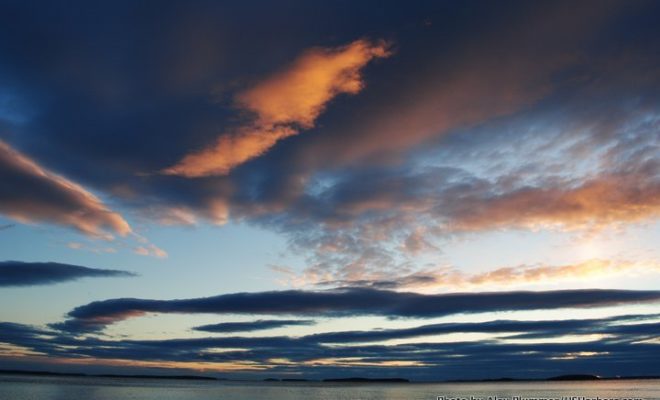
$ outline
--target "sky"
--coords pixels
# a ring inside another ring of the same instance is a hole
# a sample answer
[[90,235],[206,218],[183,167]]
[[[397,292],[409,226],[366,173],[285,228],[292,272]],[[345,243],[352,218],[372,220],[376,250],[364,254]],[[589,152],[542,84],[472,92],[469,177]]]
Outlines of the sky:
[[660,375],[660,26],[660,3],[652,1],[331,1],[150,1],[52,2],[0,0],[0,368],[101,373],[201,374],[232,378],[402,377],[420,381],[511,377],[539,378],[565,374]]

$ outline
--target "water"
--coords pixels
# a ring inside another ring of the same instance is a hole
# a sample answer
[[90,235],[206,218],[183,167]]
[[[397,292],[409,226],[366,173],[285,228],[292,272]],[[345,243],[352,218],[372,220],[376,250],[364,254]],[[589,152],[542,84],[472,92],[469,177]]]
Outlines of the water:
[[660,400],[660,380],[603,381],[599,382],[527,382],[505,383],[435,383],[393,384],[359,384],[250,382],[147,380],[139,379],[13,376],[0,376],[0,400],[208,400],[252,400],[256,399],[285,400],[299,399],[310,400],[346,400],[353,399],[370,400],[374,399],[399,400],[436,400],[438,395],[448,398],[468,398],[472,396],[486,400],[489,395],[511,400],[512,396],[543,398],[581,397],[607,399],[629,399]]

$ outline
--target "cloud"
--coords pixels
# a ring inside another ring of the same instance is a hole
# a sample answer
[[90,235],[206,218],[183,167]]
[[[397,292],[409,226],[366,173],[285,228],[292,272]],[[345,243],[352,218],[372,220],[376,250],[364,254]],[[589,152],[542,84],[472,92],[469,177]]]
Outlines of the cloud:
[[112,211],[95,196],[80,186],[43,168],[5,143],[0,140],[0,212],[11,218],[23,223],[38,222],[48,222],[71,227],[90,236],[111,239],[113,232],[123,236],[131,232],[131,228],[121,215]]
[[50,262],[31,262],[9,261],[2,261],[0,264],[0,287],[29,286],[53,284],[75,280],[88,277],[132,277],[136,275],[126,271],[103,269],[98,269],[66,264]]
[[298,131],[290,127],[282,126],[265,127],[255,126],[240,129],[234,134],[221,136],[216,145],[212,148],[188,155],[178,164],[165,170],[164,173],[172,175],[180,175],[188,177],[197,177],[209,175],[226,175],[233,168],[253,158],[260,156],[280,140],[290,136],[296,135]]
[[211,175],[226,175],[235,167],[266,152],[280,140],[298,134],[300,130],[313,128],[316,119],[332,99],[341,94],[355,94],[362,90],[364,86],[361,71],[372,59],[388,57],[392,55],[386,42],[371,42],[363,38],[345,46],[334,48],[313,48],[306,51],[286,68],[258,83],[253,87],[237,94],[236,103],[238,107],[253,114],[255,119],[249,124],[230,134],[221,136],[214,147],[187,155],[177,165],[163,170],[166,174],[196,177]]
[[[280,373],[293,373],[307,377],[326,377],[347,373],[365,375],[389,373],[399,376],[411,374],[413,379],[498,378],[504,374],[530,378],[530,371],[519,366],[534,364],[537,378],[557,375],[566,370],[588,371],[604,375],[626,375],[651,374],[657,370],[658,345],[647,341],[657,337],[658,315],[619,315],[600,319],[534,320],[492,320],[480,322],[452,322],[382,330],[325,332],[296,337],[272,336],[238,336],[134,340],[127,339],[113,340],[91,336],[79,337],[55,330],[0,321],[0,342],[13,346],[14,350],[49,357],[51,361],[67,363],[77,359],[87,360],[98,366],[111,363],[129,368],[143,361],[158,362],[158,366],[200,369],[211,363],[218,363],[219,371],[261,371],[267,374]],[[448,335],[467,333],[489,334],[491,338],[430,341]],[[577,335],[588,337],[582,341],[555,341]],[[0,349],[0,357],[8,361],[9,356]]]
[[605,275],[618,274],[635,271],[642,272],[660,271],[660,264],[652,262],[642,262],[620,261],[593,259],[578,263],[556,266],[550,266],[546,265],[509,267],[501,268],[491,271],[466,277],[465,282],[471,284],[491,284],[526,283],[560,279],[582,279],[594,276],[599,277]]
[[[599,11],[597,16],[585,7],[578,12],[595,17],[587,26],[558,3],[553,8],[528,10],[527,18],[510,21],[515,28],[502,28],[484,42],[483,35],[475,34],[476,42],[467,41],[448,58],[429,50],[434,44],[407,43],[397,39],[397,56],[382,66],[390,80],[378,76],[356,103],[343,108],[310,135],[287,144],[235,173],[236,192],[231,203],[232,215],[287,235],[295,250],[307,255],[308,272],[322,279],[358,279],[365,271],[390,276],[417,262],[411,256],[437,251],[456,235],[508,230],[565,231],[581,234],[653,222],[660,216],[657,134],[657,94],[649,87],[657,87],[657,73],[648,70],[657,58],[639,47],[614,68],[601,68],[609,57],[588,49],[595,34],[613,21],[612,9]],[[561,20],[568,29],[558,33],[550,20]],[[638,71],[639,81],[628,81],[629,70]],[[406,70],[395,75],[388,67]],[[573,77],[572,68],[585,69]],[[406,45],[419,46],[407,53]],[[413,64],[413,51],[420,58]],[[546,44],[539,53],[538,42]]]
[[[393,67],[361,96],[363,101],[342,109],[344,116],[335,116],[335,120],[318,129],[313,137],[301,138],[273,159],[286,158],[279,169],[268,171],[271,179],[277,179],[282,191],[274,191],[265,199],[275,203],[288,200],[293,187],[302,195],[307,193],[305,183],[318,172],[333,171],[340,167],[359,168],[396,164],[403,161],[414,151],[436,144],[439,139],[459,130],[471,129],[538,108],[550,108],[555,104],[538,104],[544,99],[551,98],[563,89],[561,74],[577,66],[591,68],[591,64],[583,65],[582,54],[591,62],[590,53],[587,48],[594,37],[621,7],[613,3],[598,10],[589,7],[568,9],[565,4],[556,3],[526,10],[524,19],[512,14],[487,22],[493,31],[466,23],[472,33],[449,38],[439,27],[417,35],[404,35],[397,43],[397,63],[384,63],[383,68]],[[557,24],[563,25],[560,33],[556,28]],[[590,24],[584,24],[584,18],[589,18]]]
[[168,253],[164,250],[160,248],[153,244],[146,244],[143,246],[139,246],[134,249],[134,253],[139,255],[146,256],[151,256],[159,258],[168,258]]
[[639,274],[656,273],[660,272],[660,263],[652,261],[642,262],[638,261],[616,260],[591,259],[579,263],[560,265],[521,265],[513,267],[504,267],[481,273],[469,274],[455,268],[448,267],[423,270],[407,275],[402,275],[394,279],[383,278],[379,279],[368,276],[356,276],[351,280],[334,280],[315,282],[316,276],[312,273],[299,276],[292,271],[286,271],[289,278],[290,283],[309,283],[324,286],[368,287],[384,289],[433,289],[446,288],[453,289],[462,287],[527,285],[541,283],[550,283],[562,280],[583,280],[589,278],[635,273]]
[[[656,221],[660,216],[660,165],[648,130],[629,133],[640,141],[635,151],[613,152],[609,141],[599,152],[609,151],[608,159],[602,161],[602,168],[583,177],[538,173],[524,166],[518,171],[486,177],[463,168],[429,166],[413,167],[409,165],[338,173],[307,192],[288,207],[254,219],[260,224],[288,235],[294,248],[307,256],[308,266],[302,276],[307,283],[323,281],[390,280],[393,274],[400,278],[410,273],[401,266],[420,271],[426,267],[414,265],[414,257],[424,252],[430,254],[438,252],[449,238],[459,235],[506,230],[550,231],[577,234],[596,234],[605,230]],[[580,269],[586,272],[591,267],[583,264]]]
[[418,326],[410,328],[373,330],[369,331],[348,331],[313,334],[304,338],[310,341],[315,341],[319,343],[350,343],[379,342],[397,339],[406,339],[457,333],[488,333],[507,334],[507,338],[543,338],[560,337],[568,335],[607,334],[628,332],[635,335],[645,335],[651,332],[653,326],[658,326],[657,322],[643,323],[647,320],[656,320],[659,315],[624,315],[609,318],[595,319],[539,320],[524,321],[518,320],[498,320],[479,322],[442,323]]
[[387,42],[376,42],[360,39],[345,46],[334,48],[314,48],[306,51],[285,69],[259,83],[252,88],[238,94],[237,101],[242,107],[255,113],[259,122],[266,125],[295,124],[307,128],[313,127],[316,119],[329,101],[340,94],[356,94],[365,86],[360,72],[372,59],[390,57],[391,53]]
[[463,197],[463,204],[455,203],[450,219],[451,229],[468,231],[487,230],[508,227],[534,228],[555,227],[570,229],[587,229],[614,225],[620,223],[632,223],[657,219],[660,215],[660,184],[659,165],[656,160],[643,166],[646,170],[602,176],[572,186],[568,183],[551,187],[526,187],[507,193],[498,194],[494,193],[486,198]]
[[[461,3],[448,7],[427,3],[401,14],[394,4],[382,6],[388,22],[375,15],[368,5],[351,5],[356,19],[346,20],[341,7],[328,3],[311,12],[283,11],[271,5],[263,16],[242,18],[251,12],[238,4],[230,10],[210,4],[163,8],[157,16],[141,16],[142,26],[162,27],[174,40],[171,47],[163,46],[145,31],[124,31],[114,27],[108,31],[87,29],[85,16],[97,11],[85,7],[74,17],[50,7],[37,10],[14,4],[15,12],[6,12],[22,22],[1,24],[5,38],[32,35],[36,44],[30,51],[2,46],[0,52],[8,67],[2,70],[15,96],[30,104],[38,118],[28,118],[17,140],[28,153],[69,176],[112,194],[145,214],[155,205],[186,211],[154,222],[192,224],[208,219],[220,223],[232,218],[256,222],[285,208],[291,211],[326,182],[320,179],[346,168],[357,171],[407,162],[422,150],[441,151],[446,143],[438,141],[464,130],[457,138],[471,145],[461,154],[477,154],[484,150],[500,151],[489,139],[471,142],[470,131],[521,115],[528,118],[526,126],[516,128],[507,139],[520,145],[517,155],[529,153],[522,144],[553,130],[543,122],[575,120],[588,124],[620,113],[627,117],[652,95],[656,80],[652,47],[655,29],[645,18],[652,6],[609,3],[598,8],[557,3],[538,4],[520,9],[483,5],[488,11],[475,18]],[[361,39],[366,33],[395,39],[398,54],[367,73],[363,66],[390,53],[387,44]],[[201,178],[197,180],[143,172],[163,170],[164,165]],[[120,20],[133,6],[127,5],[104,8],[108,20]],[[369,89],[347,101],[332,101],[363,88],[367,76]],[[346,30],[340,37],[329,17],[340,18]],[[329,40],[348,44],[340,47],[309,47]],[[632,41],[628,29],[632,19],[641,39]],[[411,27],[410,20],[434,20],[431,26]],[[183,168],[181,148],[196,162]],[[287,19],[289,29],[281,30],[272,15]],[[128,58],[126,46],[112,46],[115,40],[136,46]],[[310,126],[314,133],[283,141]],[[533,135],[524,135],[524,128],[544,126]],[[598,35],[604,31],[613,37],[604,44]],[[544,165],[550,160],[537,156],[537,165]],[[420,248],[412,236],[409,250]],[[495,158],[491,165],[516,156]],[[87,39],[104,45],[87,47]],[[244,31],[258,32],[259,41]],[[58,102],[45,100],[55,92]],[[163,27],[162,18],[174,22]],[[610,139],[626,136],[615,132]],[[36,23],[47,18],[50,24]]]
[[194,327],[194,330],[199,331],[219,333],[240,332],[247,332],[272,329],[290,326],[307,326],[312,325],[316,322],[312,320],[255,320],[257,321],[241,322],[230,322],[206,325]]
[[[306,197],[303,212],[314,219],[320,219],[330,226],[373,215],[398,216],[402,221],[419,213],[444,226],[450,232],[493,230],[507,228],[539,229],[548,228],[571,230],[587,229],[652,220],[660,216],[660,160],[633,160],[622,170],[606,171],[583,179],[541,178],[537,182],[529,183],[521,176],[504,176],[494,180],[480,178],[462,169],[427,167],[415,171],[393,169],[349,175],[336,179],[335,183],[313,197]],[[418,235],[420,228],[410,233]],[[361,190],[365,184],[370,190]]]
[[146,313],[229,314],[298,315],[303,316],[379,315],[391,317],[407,317],[428,318],[455,314],[521,310],[544,310],[571,307],[597,307],[660,301],[660,291],[592,290],[573,290],[534,292],[455,293],[445,294],[426,294],[380,290],[364,288],[346,288],[323,291],[303,291],[297,290],[227,294],[204,298],[171,300],[157,300],[122,298],[93,302],[76,308],[68,313],[70,319],[64,323],[76,328],[81,327],[90,330],[98,330],[109,324]]
[[69,249],[74,250],[87,251],[98,254],[117,253],[117,249],[115,247],[107,246],[100,246],[82,243],[80,242],[68,242],[66,245]]

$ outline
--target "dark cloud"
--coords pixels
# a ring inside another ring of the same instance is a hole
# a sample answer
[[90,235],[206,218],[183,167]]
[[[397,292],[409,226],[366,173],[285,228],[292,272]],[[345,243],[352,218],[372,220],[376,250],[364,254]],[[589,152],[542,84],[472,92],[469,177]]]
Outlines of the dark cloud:
[[[607,2],[598,7],[559,2],[529,4],[514,1],[506,6],[420,2],[403,10],[396,2],[354,4],[349,2],[318,5],[291,2],[284,6],[260,4],[261,13],[255,17],[249,4],[222,5],[204,2],[187,5],[165,4],[155,13],[148,7],[127,2],[110,5],[78,3],[75,15],[48,4],[34,8],[14,1],[3,5],[2,38],[21,38],[29,47],[8,39],[0,42],[0,53],[5,61],[0,75],[17,104],[31,104],[24,114],[37,116],[12,127],[21,134],[6,135],[8,141],[66,175],[123,198],[126,203],[136,207],[187,207],[201,216],[214,220],[213,205],[226,201],[237,217],[271,209],[301,197],[312,175],[344,166],[374,165],[373,161],[397,159],[456,129],[470,127],[535,107],[553,106],[561,102],[538,103],[568,85],[587,89],[599,82],[618,82],[631,75],[600,61],[606,55],[623,63],[653,54],[640,41],[657,33],[647,16],[655,10],[653,5]],[[152,174],[176,163],[183,155],[212,145],[220,134],[241,125],[246,119],[230,100],[237,93],[286,66],[310,48],[345,45],[359,39],[374,37],[395,42],[396,56],[365,72],[366,89],[357,97],[331,105],[320,119],[319,128],[281,144],[228,178],[183,179]],[[609,42],[630,48],[628,57],[612,57],[621,47],[603,49],[598,34],[605,32]],[[647,73],[631,84],[646,85],[655,78]],[[616,79],[597,79],[607,72]],[[286,19],[286,28],[277,22]],[[350,18],[344,10],[350,6]]]
[[257,321],[243,322],[231,322],[212,324],[194,327],[193,329],[199,331],[219,333],[238,332],[246,332],[271,329],[292,326],[307,326],[312,325],[316,322],[312,320],[255,320]]
[[[135,340],[110,340],[92,337],[82,338],[52,330],[11,323],[0,323],[0,342],[43,353],[52,357],[85,358],[94,357],[100,365],[105,359],[126,361],[128,367],[134,362],[147,361],[193,363],[201,362],[239,364],[248,370],[250,365],[259,365],[265,374],[293,372],[310,377],[325,377],[343,373],[350,367],[351,373],[382,374],[385,370],[378,366],[379,362],[393,363],[386,373],[403,374],[414,379],[488,378],[499,377],[504,373],[518,377],[543,377],[567,371],[589,372],[604,375],[652,374],[657,371],[658,346],[646,341],[657,338],[657,314],[645,315],[623,315],[600,319],[519,321],[515,320],[502,320],[467,323],[445,323],[398,329],[332,332],[296,337],[271,336],[261,337],[216,337],[181,339]],[[492,339],[475,341],[427,342],[423,338],[438,335],[473,332],[494,334]],[[601,334],[603,338],[593,341],[557,343],[541,340],[573,335],[586,335]],[[388,340],[418,338],[416,342],[400,344],[382,343]],[[333,360],[334,366],[317,363],[323,360]],[[536,366],[531,373],[527,367],[531,363]],[[534,343],[520,339],[535,339]],[[405,366],[407,361],[417,363]]]
[[78,307],[68,313],[70,319],[61,327],[72,329],[101,329],[111,323],[147,313],[187,313],[294,315],[319,315],[332,316],[381,315],[391,317],[407,317],[428,318],[463,313],[527,310],[545,310],[572,307],[584,308],[660,301],[660,291],[600,290],[572,290],[537,292],[511,292],[426,294],[354,288],[323,291],[303,291],[297,290],[227,294],[212,297],[192,299],[164,300],[131,299],[127,298],[98,301]]
[[[310,335],[305,338],[322,343],[354,343],[375,342],[396,339],[421,338],[428,336],[457,333],[490,333],[507,334],[509,338],[519,339],[561,337],[566,335],[607,334],[623,334],[628,333],[637,337],[652,334],[658,323],[639,323],[651,319],[655,319],[659,315],[626,315],[609,318],[599,319],[527,321],[509,320],[499,320],[482,322],[448,323],[433,324],[403,329],[386,329],[370,331],[350,331],[323,333]],[[629,325],[619,325],[625,323]]]
[[131,277],[136,275],[126,271],[90,268],[81,266],[50,262],[31,262],[9,261],[2,261],[0,264],[0,287],[25,286],[44,285],[70,281],[90,277]]

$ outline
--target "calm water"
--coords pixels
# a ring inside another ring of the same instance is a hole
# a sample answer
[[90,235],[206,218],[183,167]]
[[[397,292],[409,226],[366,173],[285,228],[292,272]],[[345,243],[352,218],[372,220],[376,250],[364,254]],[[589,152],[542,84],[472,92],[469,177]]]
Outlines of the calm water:
[[429,399],[435,400],[438,396],[466,398],[496,396],[510,399],[514,396],[541,398],[561,398],[561,396],[618,399],[640,398],[646,400],[660,400],[660,381],[641,380],[637,381],[573,382],[486,383],[398,384],[349,384],[240,382],[143,380],[137,379],[83,378],[0,376],[0,400],[180,400],[224,399],[231,400],[269,399],[276,400],[299,399],[311,400],[374,399],[404,400]]

